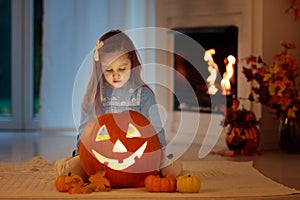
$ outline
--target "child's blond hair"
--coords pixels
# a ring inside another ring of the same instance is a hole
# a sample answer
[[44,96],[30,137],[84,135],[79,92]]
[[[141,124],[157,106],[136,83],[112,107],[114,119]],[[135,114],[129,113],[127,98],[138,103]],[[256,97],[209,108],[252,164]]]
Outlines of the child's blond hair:
[[94,50],[94,57],[93,68],[91,76],[85,96],[84,96],[82,105],[86,111],[93,113],[96,115],[101,114],[101,110],[100,106],[103,95],[103,85],[105,81],[103,74],[103,70],[101,60],[101,55],[105,53],[119,52],[123,52],[128,54],[128,58],[130,59],[131,63],[131,69],[130,80],[137,86],[141,86],[145,84],[141,78],[141,64],[136,48],[131,40],[126,34],[119,30],[111,30],[105,34],[97,40],[95,49]]

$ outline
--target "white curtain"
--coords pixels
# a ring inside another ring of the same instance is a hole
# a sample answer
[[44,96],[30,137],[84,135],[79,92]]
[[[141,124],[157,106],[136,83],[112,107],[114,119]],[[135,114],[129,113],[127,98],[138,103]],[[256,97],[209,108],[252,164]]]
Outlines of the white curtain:
[[76,130],[72,108],[72,93],[76,75],[83,61],[93,49],[96,41],[102,34],[111,29],[116,29],[127,30],[140,27],[154,26],[155,20],[155,11],[154,0],[62,0],[44,0],[43,44],[43,67],[41,83],[41,94],[40,125],[40,129],[55,130]]

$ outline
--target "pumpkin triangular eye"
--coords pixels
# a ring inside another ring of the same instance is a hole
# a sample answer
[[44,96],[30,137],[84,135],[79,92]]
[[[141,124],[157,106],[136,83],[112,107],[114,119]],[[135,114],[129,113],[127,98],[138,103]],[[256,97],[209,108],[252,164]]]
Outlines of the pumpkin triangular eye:
[[107,129],[105,125],[103,125],[99,130],[96,137],[96,141],[109,140],[110,138],[109,134],[108,133]]
[[127,134],[126,133],[126,138],[128,138],[141,137],[141,134],[140,133],[135,126],[130,123],[128,127]]

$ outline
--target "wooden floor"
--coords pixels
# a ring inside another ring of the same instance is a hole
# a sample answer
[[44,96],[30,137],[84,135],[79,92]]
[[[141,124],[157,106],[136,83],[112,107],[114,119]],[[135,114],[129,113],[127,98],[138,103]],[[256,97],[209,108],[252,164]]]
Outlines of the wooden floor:
[[[48,161],[53,161],[66,156],[70,156],[76,145],[76,133],[70,132],[0,132],[0,162],[21,162],[30,160],[34,156],[38,155]],[[227,160],[240,161],[238,162],[253,160],[254,166],[257,169],[266,176],[272,178],[272,179],[289,187],[300,190],[300,154],[287,154],[278,150],[276,151],[265,151],[260,155],[248,157],[237,157],[233,158],[223,157],[216,155],[210,155],[205,158],[207,160]],[[183,160],[195,159],[195,155],[199,152],[193,152],[199,149],[191,146],[187,153],[182,156]]]

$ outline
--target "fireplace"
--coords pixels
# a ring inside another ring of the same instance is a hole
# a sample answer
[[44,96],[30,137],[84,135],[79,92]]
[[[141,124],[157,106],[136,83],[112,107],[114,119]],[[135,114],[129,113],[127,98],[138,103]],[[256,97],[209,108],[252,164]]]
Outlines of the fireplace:
[[[174,54],[174,67],[176,72],[174,80],[174,111],[182,110],[198,112],[217,113],[221,112],[225,102],[225,106],[231,106],[233,98],[237,96],[237,66],[235,58],[237,58],[238,46],[238,28],[235,26],[220,26],[216,27],[181,28],[172,29],[181,34],[174,34],[174,52],[180,52]],[[185,45],[182,36],[183,34],[193,39],[204,48],[204,52],[193,52],[189,45]],[[198,66],[195,66],[185,58],[189,57],[195,57],[195,59],[203,59]],[[193,89],[194,93],[193,95],[186,93],[187,83]],[[213,77],[214,73],[218,73],[220,76]],[[181,81],[183,76],[188,82]],[[220,100],[220,102],[218,97],[222,97],[219,99],[225,99],[225,101]]]

